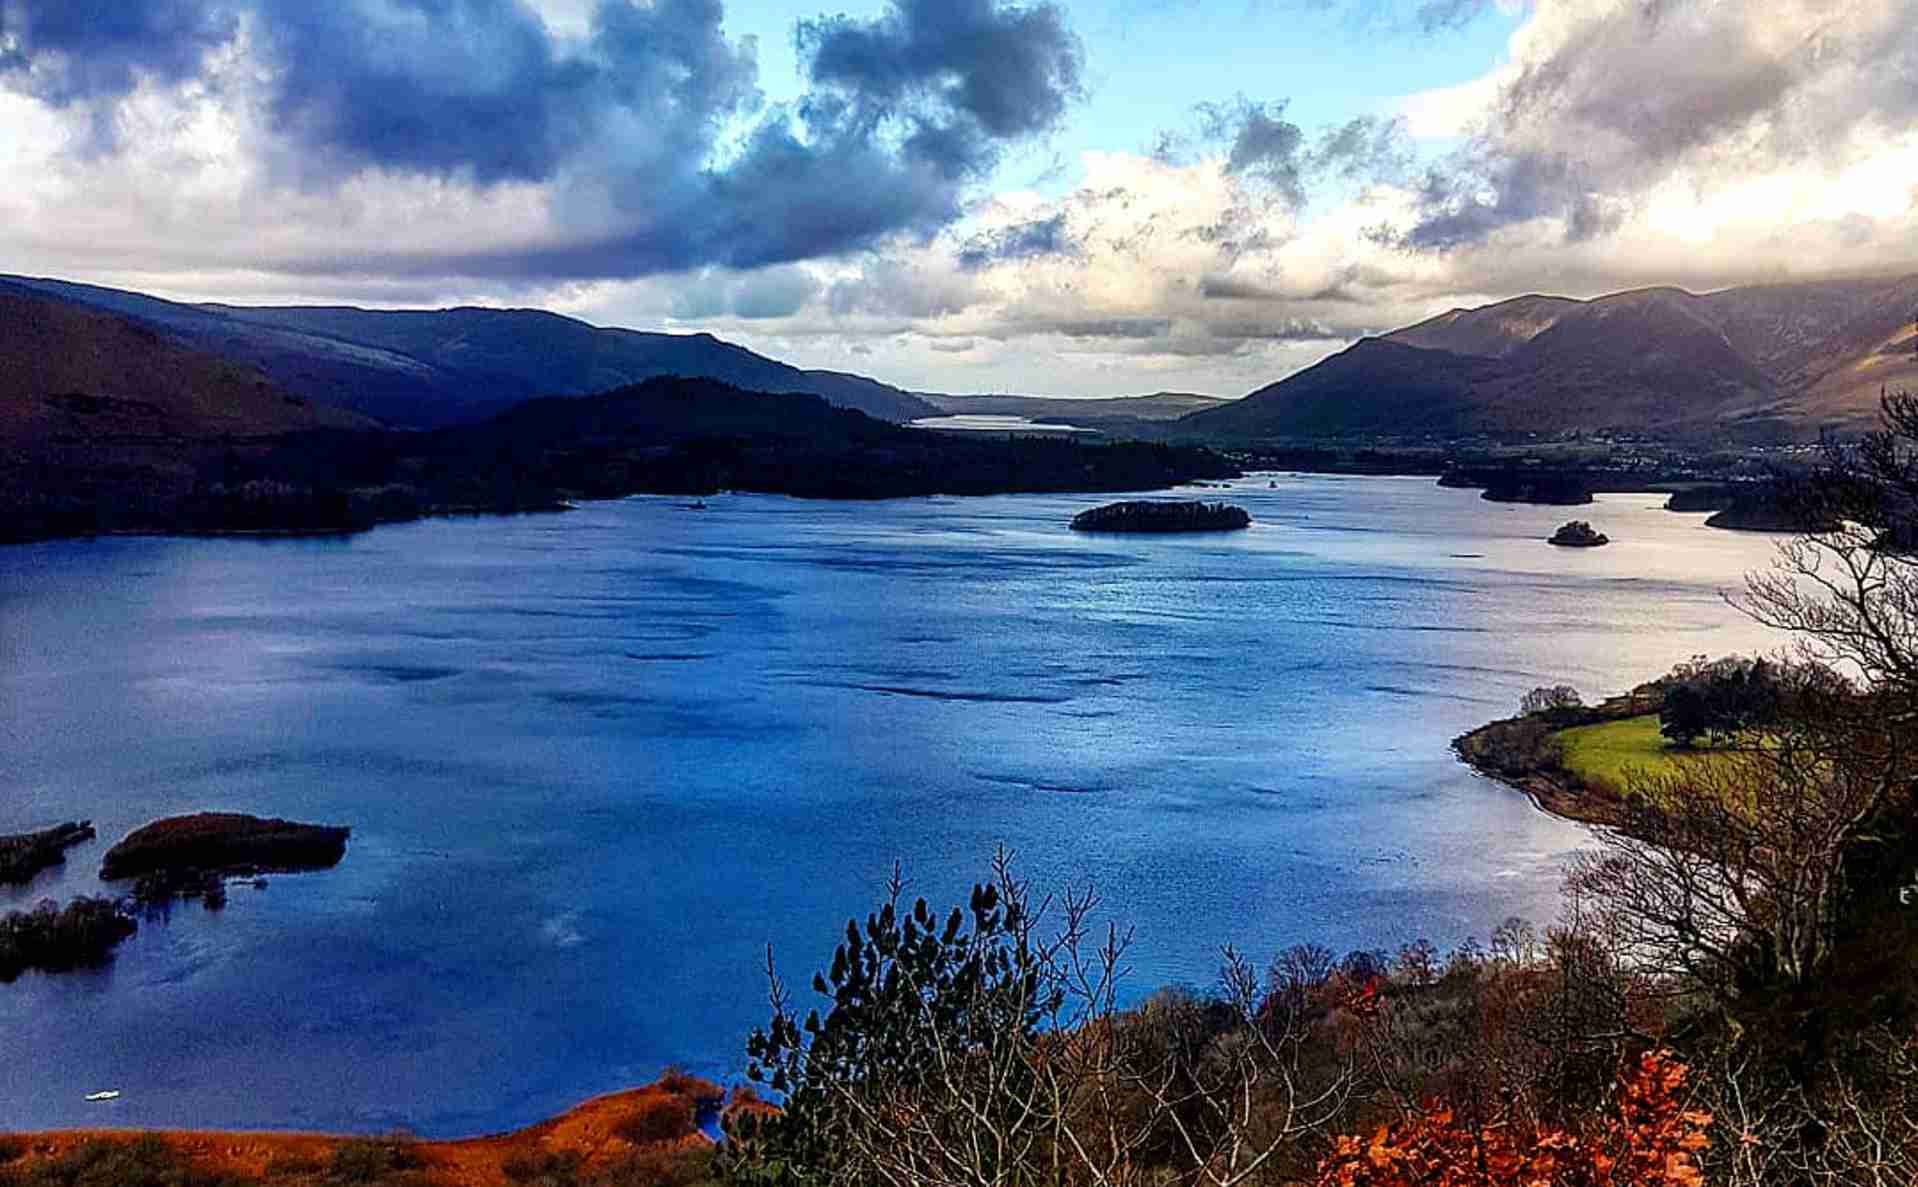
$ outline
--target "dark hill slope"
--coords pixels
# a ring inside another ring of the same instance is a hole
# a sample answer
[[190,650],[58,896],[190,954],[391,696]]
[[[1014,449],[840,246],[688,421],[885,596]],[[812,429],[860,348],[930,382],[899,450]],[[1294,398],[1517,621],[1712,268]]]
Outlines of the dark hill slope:
[[180,304],[137,293],[55,280],[0,278],[63,299],[138,318],[188,346],[257,367],[290,392],[316,401],[341,405],[399,427],[434,427],[480,420],[534,395],[585,395],[664,374],[711,378],[767,392],[804,392],[893,421],[938,414],[935,406],[907,392],[860,376],[802,370],[706,335],[676,335],[603,328],[544,311],[479,309],[377,311],[345,307],[254,307]]
[[318,486],[419,483],[421,503],[434,507],[480,506],[525,505],[572,497],[614,497],[637,493],[702,494],[732,489],[829,498],[861,498],[1040,491],[1111,491],[1156,489],[1194,478],[1225,477],[1237,471],[1206,450],[1133,443],[1108,444],[1044,438],[978,439],[895,426],[807,395],[767,395],[708,380],[659,378],[596,396],[530,400],[487,422],[427,434],[337,435],[313,437],[289,446],[272,471]]
[[1672,287],[1637,290],[1586,301],[1532,295],[1471,310],[1455,310],[1353,348],[1226,407],[1183,417],[1180,428],[1221,439],[1358,435],[1514,435],[1591,431],[1644,434],[1694,442],[1809,439],[1825,428],[1856,430],[1874,422],[1880,387],[1918,387],[1918,354],[1913,354],[1912,319],[1918,315],[1918,277],[1755,286],[1698,296]]
[[34,448],[60,438],[143,438],[186,441],[260,437],[320,427],[365,424],[366,419],[286,393],[257,370],[206,353],[184,349],[141,323],[0,283],[0,441],[13,448]]
[[1482,416],[1477,393],[1504,380],[1508,369],[1498,360],[1418,348],[1383,339],[1368,338],[1304,371],[1232,403],[1185,416],[1176,423],[1194,432],[1236,438],[1339,435],[1349,433],[1396,435],[1451,435],[1479,431]]
[[268,441],[290,433],[368,426],[366,418],[290,394],[250,367],[181,347],[146,324],[0,283],[0,540],[116,526],[153,508],[171,506],[194,486],[200,469],[217,457],[263,452]]
[[1556,323],[1558,319],[1582,303],[1569,298],[1530,295],[1475,309],[1454,309],[1429,320],[1391,333],[1388,340],[1426,349],[1491,358],[1504,358]]
[[707,334],[676,335],[601,327],[541,310],[464,308],[428,311],[380,311],[335,307],[250,307],[208,306],[239,321],[323,336],[387,350],[415,359],[489,393],[494,406],[537,395],[587,395],[661,376],[707,378],[755,391],[808,393],[885,420],[901,421],[938,414],[936,406],[910,393],[860,376],[795,368]]
[[18,540],[110,530],[183,531],[345,531],[429,514],[557,509],[570,499],[743,490],[828,498],[873,498],[937,494],[1146,490],[1238,473],[1227,461],[1206,450],[1157,444],[962,436],[896,426],[803,394],[765,394],[705,380],[662,377],[595,396],[536,398],[481,423],[427,431],[312,429],[256,446],[184,454],[163,482],[98,481],[101,468],[38,472],[11,492],[0,488],[0,539]]

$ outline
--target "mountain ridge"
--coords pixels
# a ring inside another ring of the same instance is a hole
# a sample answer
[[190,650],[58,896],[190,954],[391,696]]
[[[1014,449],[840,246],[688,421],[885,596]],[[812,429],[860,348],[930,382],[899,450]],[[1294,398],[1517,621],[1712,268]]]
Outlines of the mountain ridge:
[[542,309],[466,306],[429,310],[373,310],[350,305],[268,306],[174,302],[140,293],[49,278],[0,276],[0,281],[34,289],[56,298],[153,323],[187,346],[258,367],[279,384],[302,397],[356,411],[397,427],[428,428],[481,420],[529,397],[588,395],[663,375],[705,378],[772,393],[802,392],[894,422],[940,414],[936,406],[912,393],[867,377],[832,371],[801,369],[706,333],[672,334],[601,326]]
[[1741,286],[1698,294],[1673,286],[1651,286],[1585,299],[1529,294],[1469,309],[1456,308],[1354,345],[1227,406],[1187,414],[1176,423],[1180,431],[1223,437],[1271,438],[1350,435],[1515,436],[1574,433],[1637,434],[1699,443],[1746,444],[1811,440],[1827,428],[1852,433],[1875,425],[1881,388],[1918,387],[1912,323],[1918,315],[1918,274]]

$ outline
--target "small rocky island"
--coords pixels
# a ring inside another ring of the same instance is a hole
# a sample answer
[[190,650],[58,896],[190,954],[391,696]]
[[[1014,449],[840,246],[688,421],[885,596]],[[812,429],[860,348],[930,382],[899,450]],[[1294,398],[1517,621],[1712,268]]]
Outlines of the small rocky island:
[[202,813],[164,819],[135,830],[107,852],[100,875],[106,881],[137,879],[133,898],[150,906],[179,898],[201,898],[209,908],[224,903],[224,878],[330,869],[342,859],[350,831],[348,827],[305,824],[285,820],[230,813]]
[[63,863],[66,848],[95,838],[96,833],[89,821],[63,823],[44,830],[19,834],[0,834],[0,885],[24,884],[45,868]]
[[1175,500],[1131,500],[1113,503],[1079,513],[1070,522],[1071,529],[1077,531],[1154,533],[1177,533],[1238,530],[1248,528],[1252,518],[1244,509],[1230,504]]
[[1567,547],[1599,547],[1610,543],[1609,537],[1597,531],[1586,521],[1573,520],[1562,525],[1548,541],[1552,545]]

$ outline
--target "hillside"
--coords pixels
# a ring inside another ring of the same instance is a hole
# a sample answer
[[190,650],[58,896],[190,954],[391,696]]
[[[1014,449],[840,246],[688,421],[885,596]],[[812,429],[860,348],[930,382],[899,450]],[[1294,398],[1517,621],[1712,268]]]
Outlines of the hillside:
[[366,419],[287,393],[255,369],[175,345],[150,328],[128,319],[54,300],[0,282],[0,444],[17,449],[81,435],[119,439],[190,440],[258,437],[320,427],[352,427]]
[[477,421],[534,395],[585,395],[665,375],[708,378],[765,392],[805,392],[886,420],[901,421],[939,414],[935,406],[907,392],[861,376],[795,368],[705,334],[679,335],[604,328],[548,312],[522,309],[370,310],[347,307],[262,307],[180,304],[132,292],[46,279],[0,276],[0,281],[139,319],[184,345],[255,367],[294,395],[351,409],[397,427],[424,428]]
[[0,518],[0,539],[37,534],[40,518],[102,507],[137,508],[174,501],[193,486],[200,469],[215,458],[261,451],[267,441],[292,432],[368,427],[367,418],[291,394],[251,367],[180,346],[142,323],[0,284]]
[[480,423],[423,431],[311,426],[305,431],[208,449],[180,448],[158,468],[149,454],[113,454],[84,436],[65,466],[8,467],[9,485],[0,485],[0,542],[116,531],[199,532],[343,532],[433,514],[563,509],[569,500],[647,493],[696,495],[734,489],[820,498],[879,498],[937,494],[1146,490],[1239,472],[1207,450],[1168,445],[1031,438],[973,438],[894,425],[806,394],[754,392],[706,379],[660,377],[594,396],[535,398]]
[[550,505],[562,499],[617,497],[637,493],[696,494],[744,490],[828,498],[871,498],[942,494],[1153,489],[1237,472],[1214,454],[1190,448],[1038,438],[976,439],[892,425],[808,395],[768,395],[708,380],[662,377],[590,397],[529,400],[488,421],[429,433],[315,434],[291,441],[261,462],[256,476],[315,490],[400,489],[422,510],[502,510]]
[[1511,436],[1579,431],[1635,434],[1695,442],[1758,442],[1813,439],[1824,427],[1853,432],[1875,424],[1880,388],[1918,385],[1911,318],[1918,309],[1918,277],[1753,286],[1697,295],[1673,287],[1636,290],[1585,301],[1532,295],[1473,309],[1457,309],[1356,346],[1233,404],[1185,416],[1180,429],[1212,436],[1241,438],[1352,435]]

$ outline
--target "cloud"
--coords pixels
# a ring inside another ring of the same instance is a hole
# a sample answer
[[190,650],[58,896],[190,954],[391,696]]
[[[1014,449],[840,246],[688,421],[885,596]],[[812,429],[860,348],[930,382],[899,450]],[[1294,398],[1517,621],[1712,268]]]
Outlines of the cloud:
[[766,107],[758,89],[755,44],[725,38],[720,0],[601,0],[581,36],[561,35],[519,0],[0,0],[0,84],[56,107],[84,106],[122,128],[145,88],[177,86],[219,96],[261,163],[259,187],[335,192],[362,178],[421,178],[484,190],[513,184],[543,186],[548,212],[541,235],[471,250],[394,249],[334,262],[374,270],[557,279],[644,275],[710,265],[748,269],[861,250],[896,236],[925,238],[959,218],[966,193],[993,169],[1006,147],[1050,131],[1080,92],[1080,48],[1057,6],[1008,7],[995,0],[896,0],[880,19],[804,21],[797,31],[809,88],[795,103]]
[[1676,176],[1704,190],[1756,173],[1828,167],[1918,115],[1918,40],[1910,33],[1918,8],[1908,0],[1769,0],[1764,4],[1705,3],[1700,0],[1559,0],[1543,3],[1514,38],[1512,60],[1499,73],[1490,106],[1475,123],[1471,145],[1430,172],[1421,188],[1422,217],[1407,237],[1413,246],[1446,249],[1482,241],[1505,227],[1551,219],[1567,243],[1615,232],[1641,207],[1647,191]]
[[197,75],[207,54],[232,38],[238,18],[231,9],[194,0],[0,0],[0,76],[25,92],[61,108],[94,97],[118,98],[131,92],[144,74],[175,83]]
[[1075,255],[1080,249],[1080,244],[1069,234],[1066,213],[1059,211],[1047,217],[995,228],[975,234],[960,248],[958,258],[962,268],[975,269],[997,262],[1022,260],[1036,257]]
[[893,0],[889,13],[876,21],[860,22],[844,16],[801,22],[796,39],[802,50],[810,52],[810,75],[815,84],[838,89],[875,114],[912,116],[923,124],[916,136],[927,136],[926,144],[959,151],[943,161],[954,169],[973,169],[980,163],[963,155],[974,144],[1035,134],[1056,125],[1079,90],[1083,51],[1058,8],[1048,4],[1022,9],[1001,7],[992,0]]
[[1535,0],[1288,0],[1292,6],[1309,10],[1343,12],[1358,28],[1385,29],[1407,34],[1429,36],[1465,28],[1485,13],[1494,11],[1510,15],[1531,7]]

